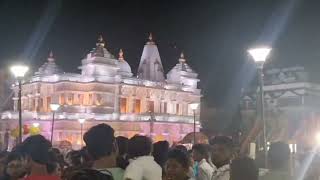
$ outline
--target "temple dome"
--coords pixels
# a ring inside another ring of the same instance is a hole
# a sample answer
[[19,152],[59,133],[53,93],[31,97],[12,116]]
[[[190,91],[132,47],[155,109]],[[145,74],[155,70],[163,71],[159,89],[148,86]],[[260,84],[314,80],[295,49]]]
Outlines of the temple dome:
[[114,56],[105,48],[105,44],[106,44],[102,36],[100,35],[98,39],[98,42],[96,44],[96,48],[93,48],[91,52],[88,55],[91,57],[101,57],[110,58],[114,58]]
[[62,69],[61,69],[56,65],[55,60],[53,56],[53,55],[52,51],[51,51],[48,58],[47,57],[47,62],[44,63],[38,70],[35,74],[36,75],[49,75],[58,74],[63,72]]
[[81,73],[82,75],[91,76],[104,76],[99,78],[109,79],[109,80],[116,77],[119,70],[118,64],[118,60],[109,52],[105,46],[105,42],[102,37],[103,36],[100,36],[97,41],[96,46],[93,50],[88,53],[86,58],[82,59],[81,63],[82,65],[78,68],[81,69]]
[[118,57],[119,63],[118,61],[119,71],[120,75],[127,77],[131,77],[132,75],[132,73],[130,65],[124,60],[123,53],[122,49],[120,49],[119,54],[119,59]]
[[186,60],[183,53],[182,52],[179,59],[179,63],[176,64],[167,74],[167,82],[171,84],[180,84],[189,88],[193,88],[193,89],[197,88],[197,82],[199,81],[197,78],[198,74],[194,72],[191,68],[186,62]]
[[186,62],[185,57],[184,59],[184,55],[182,52],[179,59],[179,63],[171,69],[168,73],[169,74],[177,74],[181,72],[190,73],[195,73],[192,69]]

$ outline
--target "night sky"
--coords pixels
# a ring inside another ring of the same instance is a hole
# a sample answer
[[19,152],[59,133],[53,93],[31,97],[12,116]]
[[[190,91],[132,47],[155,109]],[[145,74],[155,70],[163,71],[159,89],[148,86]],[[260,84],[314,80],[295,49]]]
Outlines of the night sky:
[[268,66],[284,66],[303,65],[311,72],[316,72],[320,64],[320,31],[319,20],[320,14],[318,1],[286,0],[240,0],[176,1],[172,0],[146,1],[133,0],[123,1],[88,1],[22,0],[6,0],[0,2],[0,59],[2,67],[6,67],[17,59],[22,59],[31,64],[34,72],[45,61],[48,53],[52,50],[58,64],[67,72],[80,72],[77,68],[80,64],[82,59],[95,45],[98,35],[103,35],[109,51],[117,55],[120,47],[124,49],[125,56],[135,75],[141,57],[143,46],[147,39],[148,33],[152,32],[159,49],[163,65],[166,72],[177,63],[180,52],[184,52],[189,64],[200,76],[201,81],[200,86],[203,92],[205,102],[211,106],[225,107],[231,104],[238,104],[241,88],[247,86],[254,77],[254,65],[245,50],[252,45],[263,44],[271,45],[274,49],[269,60]]

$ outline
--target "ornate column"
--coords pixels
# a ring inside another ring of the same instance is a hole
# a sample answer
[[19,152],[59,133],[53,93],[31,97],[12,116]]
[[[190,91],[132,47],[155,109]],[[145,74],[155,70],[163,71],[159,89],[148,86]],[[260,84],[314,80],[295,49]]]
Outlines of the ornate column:
[[120,112],[120,102],[119,104],[121,93],[121,85],[119,85],[115,87],[114,100],[114,113],[115,113],[119,114]]
[[134,108],[132,107],[134,107],[132,95],[129,95],[128,99],[127,97],[128,109],[128,113],[133,113],[134,112]]
[[48,110],[47,106],[48,108],[47,103],[47,97],[44,97],[42,98],[43,100],[42,108],[44,112],[48,112]]
[[35,111],[38,112],[39,110],[39,98],[37,94],[35,97]]
[[32,95],[28,95],[27,98],[28,96],[28,110],[31,111],[33,110],[33,104],[32,106],[33,99]]
[[16,97],[11,98],[13,99],[14,103],[14,108],[13,106],[14,110],[14,111],[18,111],[18,98]]

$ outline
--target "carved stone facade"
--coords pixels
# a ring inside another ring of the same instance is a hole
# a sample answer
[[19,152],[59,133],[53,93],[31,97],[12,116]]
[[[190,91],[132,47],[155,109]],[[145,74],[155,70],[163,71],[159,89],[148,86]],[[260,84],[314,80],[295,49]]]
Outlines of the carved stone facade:
[[[265,71],[264,82],[264,95],[265,115],[267,126],[268,141],[285,141],[293,143],[298,143],[302,149],[302,147],[309,147],[310,145],[314,145],[316,133],[320,131],[320,85],[309,80],[308,75],[302,67],[290,67],[292,68],[276,69],[270,69]],[[248,128],[253,127],[253,122],[255,121],[257,112],[256,111],[257,103],[256,99],[257,95],[257,91],[253,88],[245,92],[241,103],[243,120]]]
[[[80,125],[77,119],[86,119],[84,126],[86,130],[97,123],[105,123],[109,124],[116,130],[116,134],[130,137],[136,134],[144,134],[152,136],[156,140],[160,140],[165,139],[171,142],[178,141],[185,135],[193,131],[193,113],[190,107],[190,103],[200,103],[201,92],[197,87],[197,74],[189,68],[188,71],[181,69],[177,70],[176,73],[184,72],[184,76],[189,78],[182,78],[168,82],[160,77],[159,71],[148,70],[149,76],[137,77],[132,77],[131,69],[124,59],[122,49],[117,60],[104,46],[105,44],[102,38],[100,37],[95,48],[82,61],[81,70],[81,74],[71,73],[63,73],[56,64],[52,54],[50,54],[48,61],[29,79],[25,81],[22,87],[22,98],[23,124],[27,124],[31,127],[33,123],[40,123],[41,133],[50,138],[52,114],[50,107],[52,103],[58,104],[61,106],[55,114],[54,142],[67,140],[76,145],[81,142],[80,131]],[[17,127],[17,114],[18,91],[17,86],[13,86],[13,90],[15,94],[13,99],[14,103],[13,111],[2,112],[1,129],[2,136],[7,128],[11,129]],[[158,49],[151,38],[145,45],[144,51],[142,56],[150,55],[149,59],[154,59],[153,55],[159,56]],[[142,58],[144,63],[149,63],[146,59]],[[199,129],[199,122],[197,117],[197,129]],[[152,52],[147,52],[151,49],[147,46],[152,46]],[[197,109],[197,116],[199,116],[200,109]],[[184,61],[178,63],[187,63]]]

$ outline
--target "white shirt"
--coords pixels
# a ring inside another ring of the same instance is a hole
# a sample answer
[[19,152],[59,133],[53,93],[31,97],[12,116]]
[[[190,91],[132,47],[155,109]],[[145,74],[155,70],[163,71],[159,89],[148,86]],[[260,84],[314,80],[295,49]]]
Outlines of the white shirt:
[[124,173],[124,179],[139,180],[162,180],[162,168],[155,162],[153,157],[151,156],[141,156],[131,161]]
[[213,174],[214,169],[212,167],[205,159],[202,159],[198,164],[198,175],[197,180],[211,180],[211,178]]
[[213,173],[211,180],[229,180],[230,178],[230,168],[229,164],[227,164],[219,168],[215,171]]

